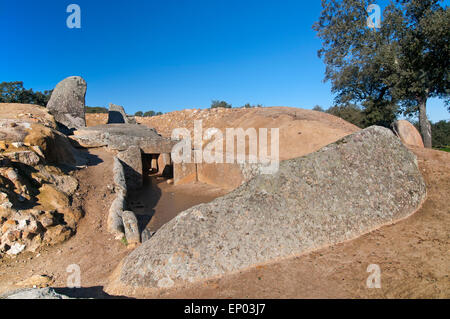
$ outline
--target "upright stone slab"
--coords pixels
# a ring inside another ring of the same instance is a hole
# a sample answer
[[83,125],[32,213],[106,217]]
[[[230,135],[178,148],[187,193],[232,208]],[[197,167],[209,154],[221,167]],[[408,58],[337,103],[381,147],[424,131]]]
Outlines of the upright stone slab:
[[87,87],[85,80],[79,76],[71,76],[58,83],[53,92],[47,106],[48,111],[52,114],[64,133],[71,130],[81,128],[86,126],[85,113],[85,98]]
[[426,187],[417,165],[417,159],[390,130],[375,126],[350,135],[307,156],[281,162],[279,171],[272,175],[258,175],[228,194],[209,203],[196,206],[183,212],[159,229],[157,233],[126,257],[114,274],[106,291],[111,294],[127,295],[144,294],[154,289],[186,284],[240,271],[250,267],[283,258],[313,251],[323,247],[354,239],[381,226],[393,223],[409,216],[417,210],[426,198]]
[[110,104],[109,107],[108,117],[108,121],[107,124],[129,124],[128,118],[125,111],[123,107],[118,105],[112,104]]
[[142,172],[143,174],[142,161],[142,156],[140,148],[137,146],[130,146],[127,150],[119,153],[117,157],[121,161],[124,168],[126,184],[128,190],[133,190],[140,189],[143,184],[143,179]]
[[408,121],[404,120],[398,120],[400,121],[396,121],[393,125],[394,130],[404,144],[417,147],[424,148],[424,146],[422,138],[419,132],[415,127],[415,126]]

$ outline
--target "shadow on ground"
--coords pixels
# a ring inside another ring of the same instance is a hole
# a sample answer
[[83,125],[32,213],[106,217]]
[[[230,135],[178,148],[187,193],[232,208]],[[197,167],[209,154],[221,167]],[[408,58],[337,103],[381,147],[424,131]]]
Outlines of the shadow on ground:
[[102,286],[94,286],[96,287],[74,288],[54,288],[55,292],[66,296],[71,298],[90,299],[134,299],[124,296],[113,296],[108,294],[104,291]]

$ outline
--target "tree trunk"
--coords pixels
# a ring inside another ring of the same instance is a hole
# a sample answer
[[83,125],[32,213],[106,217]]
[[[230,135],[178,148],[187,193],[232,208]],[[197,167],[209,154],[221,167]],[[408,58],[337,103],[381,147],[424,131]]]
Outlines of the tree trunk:
[[423,139],[424,145],[427,148],[432,148],[432,140],[431,129],[431,125],[427,117],[426,110],[426,108],[427,98],[420,98],[419,100],[418,98],[419,110],[419,123],[421,134]]

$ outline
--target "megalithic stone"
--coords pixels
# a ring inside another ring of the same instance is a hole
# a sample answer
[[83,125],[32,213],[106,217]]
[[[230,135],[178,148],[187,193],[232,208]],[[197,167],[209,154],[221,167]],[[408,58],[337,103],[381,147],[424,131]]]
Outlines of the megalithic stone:
[[58,83],[55,88],[47,105],[48,111],[52,114],[64,133],[71,130],[81,128],[86,126],[85,113],[85,98],[87,87],[86,81],[81,76],[71,76]]

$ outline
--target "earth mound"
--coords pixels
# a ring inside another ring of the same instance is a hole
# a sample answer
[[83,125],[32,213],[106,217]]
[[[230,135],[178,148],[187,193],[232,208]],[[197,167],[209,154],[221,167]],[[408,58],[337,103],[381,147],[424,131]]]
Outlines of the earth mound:
[[353,239],[387,224],[393,223],[411,215],[420,207],[426,196],[426,187],[417,165],[417,159],[390,130],[379,127],[371,127],[348,136],[309,155],[281,162],[279,171],[272,175],[258,175],[232,192],[207,204],[203,204],[190,208],[165,225],[151,238],[130,254],[115,271],[107,292],[115,295],[142,296],[159,288],[166,288],[199,281],[237,272],[244,269],[276,260],[313,251],[317,249]]
[[[347,135],[360,130],[358,127],[330,114],[310,110],[288,107],[259,107],[257,108],[237,108],[227,109],[223,108],[207,109],[189,109],[167,113],[159,116],[147,117],[136,117],[136,122],[154,129],[164,137],[171,137],[172,131],[176,128],[186,128],[193,133],[194,121],[202,120],[203,129],[216,128],[223,131],[227,128],[255,128],[258,132],[258,128],[280,128],[280,159],[284,160],[299,157],[313,152]],[[94,126],[107,123],[108,114],[86,114],[87,126]]]

